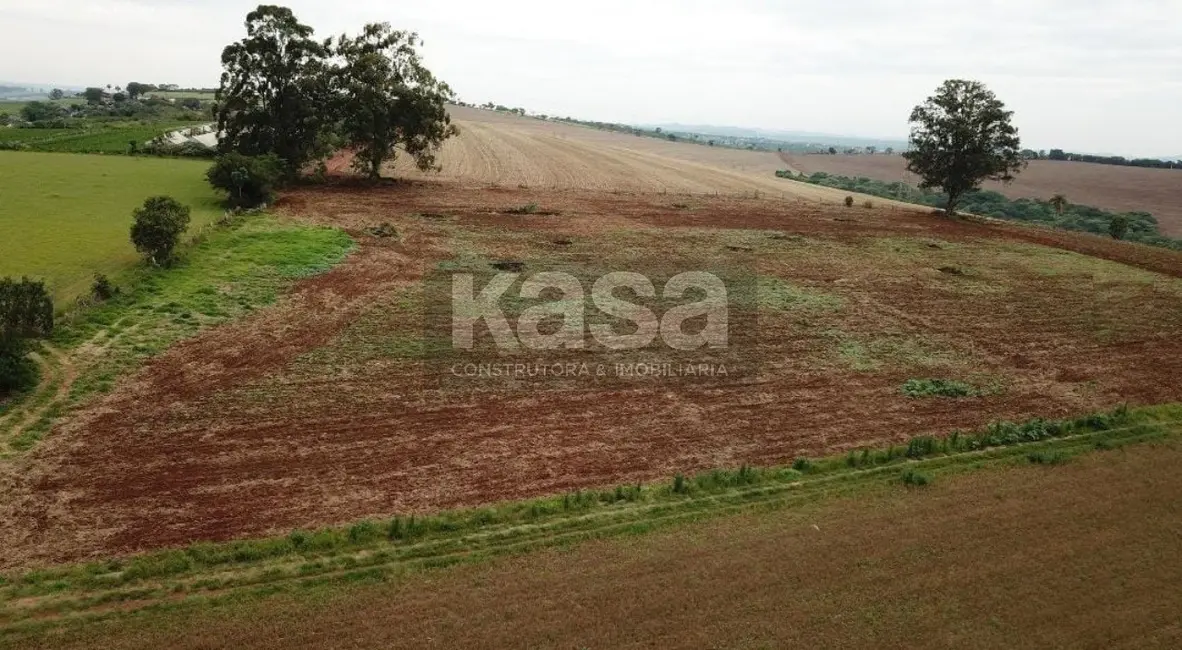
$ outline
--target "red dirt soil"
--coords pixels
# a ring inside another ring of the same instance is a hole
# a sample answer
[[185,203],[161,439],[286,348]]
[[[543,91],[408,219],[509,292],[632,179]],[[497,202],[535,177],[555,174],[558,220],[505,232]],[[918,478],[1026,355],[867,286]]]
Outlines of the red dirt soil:
[[[1088,236],[997,224],[954,221],[917,211],[837,208],[763,200],[697,199],[693,210],[671,207],[669,197],[475,188],[433,182],[361,189],[344,184],[296,191],[283,199],[279,208],[298,217],[343,226],[358,238],[361,249],[333,271],[305,281],[275,307],[205,333],[165,352],[113,393],[74,417],[0,479],[8,496],[0,504],[1,569],[244,536],[648,480],[741,463],[766,465],[1003,419],[1075,414],[1121,402],[1156,403],[1182,399],[1182,338],[1177,317],[1182,299],[1172,290],[1081,281],[1078,277],[1015,275],[1023,290],[982,294],[970,302],[921,282],[868,268],[853,277],[844,260],[777,259],[777,272],[810,285],[828,284],[848,292],[851,316],[843,326],[868,334],[887,328],[941,338],[969,350],[981,368],[1014,378],[1004,395],[962,400],[908,400],[898,388],[916,369],[903,367],[863,372],[808,363],[819,336],[788,324],[763,326],[759,351],[774,368],[756,378],[722,384],[473,395],[429,390],[415,363],[396,359],[303,373],[300,358],[333,342],[355,321],[415,282],[450,251],[421,213],[450,215],[472,232],[523,232],[595,239],[623,229],[656,228],[674,235],[686,228],[764,230],[853,245],[879,236],[949,242],[1032,242],[1096,255],[1181,278],[1182,255]],[[491,211],[533,202],[563,215],[511,217]],[[363,235],[362,227],[384,221],[394,224],[402,236],[396,243]],[[1108,326],[1119,334],[1099,340],[1090,331]]]

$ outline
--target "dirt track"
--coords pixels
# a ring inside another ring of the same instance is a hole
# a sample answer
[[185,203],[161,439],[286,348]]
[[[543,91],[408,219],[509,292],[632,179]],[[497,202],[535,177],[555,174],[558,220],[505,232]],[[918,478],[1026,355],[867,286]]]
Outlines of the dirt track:
[[[1152,213],[1158,220],[1161,231],[1168,236],[1182,237],[1182,170],[1142,168],[1075,162],[1051,161],[1032,161],[1011,185],[989,182],[984,186],[1013,198],[1047,199],[1062,192],[1070,201],[1116,211],[1143,211]],[[823,172],[853,176],[861,176],[889,182],[901,180],[915,185],[916,177],[906,171],[904,161],[900,156],[868,155],[799,155],[790,157],[791,164],[804,173]]]
[[[693,197],[685,208],[672,196],[403,183],[364,191],[347,185],[303,190],[285,197],[281,209],[294,216],[342,226],[360,238],[360,251],[330,273],[304,282],[279,305],[176,346],[106,398],[62,426],[8,475],[0,512],[4,567],[250,535],[637,481],[743,463],[766,464],[1010,418],[1078,413],[1124,401],[1150,403],[1182,399],[1182,289],[1182,256],[1093,237],[955,221],[913,211],[831,207],[777,200]],[[414,314],[398,309],[423,272],[463,247],[493,258],[543,259],[563,240],[577,252],[613,261],[656,251],[669,260],[710,259],[750,247],[761,272],[840,299],[845,307],[834,313],[776,317],[760,324],[760,345],[748,353],[768,363],[762,375],[739,383],[675,387],[645,386],[559,392],[464,395],[426,389],[419,365],[388,350],[416,328]],[[901,398],[898,387],[909,376],[984,374],[1005,384],[1000,395],[962,400]],[[1161,275],[1031,246],[1031,240],[1145,266]],[[396,242],[364,236],[361,229],[384,220],[393,223],[402,237]],[[510,216],[503,209],[533,202],[558,216]],[[963,277],[939,271],[942,266],[966,270]]]

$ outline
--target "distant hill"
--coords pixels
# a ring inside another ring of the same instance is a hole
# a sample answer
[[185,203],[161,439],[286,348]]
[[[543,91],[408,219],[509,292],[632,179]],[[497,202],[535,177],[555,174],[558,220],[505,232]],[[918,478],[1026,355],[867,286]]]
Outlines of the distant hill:
[[899,139],[844,135],[813,132],[711,125],[698,125],[674,123],[644,125],[644,129],[659,127],[666,131],[687,132],[721,136],[747,138],[760,138],[790,142],[803,142],[830,145],[839,145],[859,147],[874,146],[882,149],[888,147],[899,149],[907,147],[907,140]]

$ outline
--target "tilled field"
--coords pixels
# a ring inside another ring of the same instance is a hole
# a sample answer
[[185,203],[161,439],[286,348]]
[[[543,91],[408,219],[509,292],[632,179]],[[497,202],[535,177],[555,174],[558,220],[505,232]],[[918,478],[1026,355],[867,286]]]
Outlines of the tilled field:
[[443,172],[423,174],[404,158],[394,165],[392,173],[409,178],[454,180],[468,185],[544,189],[575,189],[625,192],[765,196],[839,203],[849,193],[780,179],[773,174],[785,166],[775,153],[716,148],[692,143],[666,141],[461,107],[450,108],[461,135],[446,142],[438,156]]
[[[1005,419],[1079,414],[1125,401],[1146,404],[1182,400],[1182,255],[1076,234],[950,220],[916,211],[833,207],[784,200],[663,196],[406,182],[364,190],[347,184],[295,191],[280,208],[295,218],[342,226],[358,239],[359,250],[331,272],[305,281],[275,306],[174,346],[107,396],[59,426],[47,440],[0,472],[2,567],[12,567],[287,530],[667,477],[675,473],[749,464],[768,465]],[[672,268],[695,261],[706,266],[734,259],[784,287],[781,298],[760,304],[758,341],[741,353],[761,365],[756,376],[713,383],[681,384],[644,383],[569,390],[455,392],[431,383],[420,362],[422,277],[448,263],[484,265],[511,259],[537,271],[562,258],[622,269],[642,258]],[[986,389],[983,396],[956,399],[904,397],[899,388],[908,378],[955,377]],[[385,221],[398,230],[397,238],[375,238],[365,230]],[[538,214],[509,214],[510,209],[532,204]]]

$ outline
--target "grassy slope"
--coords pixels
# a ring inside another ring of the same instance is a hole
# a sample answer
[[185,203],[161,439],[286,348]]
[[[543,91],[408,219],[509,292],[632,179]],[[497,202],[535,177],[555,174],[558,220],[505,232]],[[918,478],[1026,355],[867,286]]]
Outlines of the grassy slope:
[[345,638],[354,647],[778,647],[785,646],[846,647],[1173,647],[1182,635],[1175,613],[1182,607],[1182,555],[1177,554],[1177,504],[1182,495],[1176,436],[1150,443],[1085,455],[1056,468],[1011,462],[988,471],[947,474],[923,490],[878,483],[851,492],[835,489],[791,509],[757,510],[637,537],[601,541],[482,564],[408,575],[386,583],[358,585],[365,575],[263,600],[227,600],[216,606],[168,608],[51,630],[33,629],[0,639],[22,647],[339,647]]
[[[50,376],[40,389],[0,409],[10,417],[0,416],[0,459],[13,452],[27,451],[62,416],[94,394],[108,391],[116,379],[134,371],[147,358],[208,327],[222,323],[274,302],[296,279],[320,273],[341,260],[354,245],[349,235],[331,228],[298,226],[269,217],[251,216],[227,227],[212,228],[191,248],[184,250],[177,265],[169,270],[141,269],[130,275],[128,285],[116,298],[75,315],[71,321],[59,324],[51,343],[61,348],[70,359],[74,383],[64,386]],[[100,355],[78,355],[79,349],[97,344],[103,349]],[[52,396],[59,390],[66,391],[60,399]]]
[[94,272],[112,273],[131,267],[138,258],[128,239],[132,210],[150,195],[169,194],[193,208],[193,231],[222,214],[217,197],[204,180],[203,173],[209,163],[197,161],[0,151],[0,234],[0,276],[30,275],[47,281],[59,305],[88,291]]

